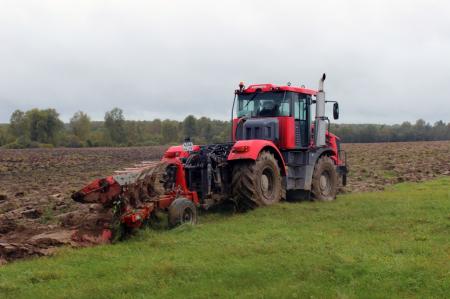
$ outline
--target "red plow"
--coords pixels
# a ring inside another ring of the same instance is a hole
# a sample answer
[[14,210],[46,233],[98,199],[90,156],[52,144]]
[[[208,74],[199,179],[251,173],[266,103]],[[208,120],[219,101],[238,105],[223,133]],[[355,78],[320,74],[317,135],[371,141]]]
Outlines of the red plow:
[[[169,211],[169,225],[174,226],[186,222],[196,223],[197,219],[196,205],[198,201],[196,196],[181,184],[176,184],[176,175],[178,168],[182,166],[178,159],[171,159],[170,164],[166,158],[161,161],[145,161],[128,168],[121,170],[115,171],[113,175],[104,178],[96,179],[80,190],[72,194],[72,200],[84,204],[100,204],[102,208],[95,223],[86,224],[91,228],[87,230],[82,223],[72,238],[78,241],[90,241],[94,239],[103,242],[121,239],[134,229],[139,228],[148,223],[158,210]],[[92,229],[94,225],[97,229]]]

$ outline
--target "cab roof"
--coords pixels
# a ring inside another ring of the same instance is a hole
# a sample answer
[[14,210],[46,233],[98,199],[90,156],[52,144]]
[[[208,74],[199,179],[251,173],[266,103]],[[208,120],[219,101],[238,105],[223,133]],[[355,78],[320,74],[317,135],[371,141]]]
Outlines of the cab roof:
[[246,93],[262,92],[279,91],[288,91],[305,94],[312,95],[316,95],[317,91],[315,90],[301,87],[289,86],[283,86],[271,84],[254,84],[250,85],[241,92]]

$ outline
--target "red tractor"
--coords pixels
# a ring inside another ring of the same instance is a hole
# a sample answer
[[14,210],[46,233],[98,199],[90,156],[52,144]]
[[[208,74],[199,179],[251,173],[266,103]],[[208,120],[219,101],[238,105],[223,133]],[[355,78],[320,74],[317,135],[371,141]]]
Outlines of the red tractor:
[[[170,226],[186,222],[193,223],[197,222],[197,208],[207,209],[225,202],[231,202],[241,211],[274,204],[284,199],[305,196],[320,201],[329,201],[335,199],[340,182],[345,185],[347,172],[345,154],[340,148],[340,139],[328,130],[329,120],[325,115],[325,94],[323,87],[325,73],[320,80],[318,91],[302,87],[280,86],[269,84],[250,85],[246,87],[241,83],[235,93],[232,112],[236,108],[237,116],[232,118],[232,142],[223,144],[193,145],[188,138],[183,145],[170,147],[164,154],[162,162],[157,165],[146,163],[118,172],[113,176],[97,180],[73,195],[73,199],[80,202],[100,202],[107,206],[115,206],[120,213],[120,222],[128,227],[138,227],[156,211],[168,211]],[[334,102],[333,113],[335,120],[339,115],[338,102]],[[315,103],[315,120],[311,115]]]

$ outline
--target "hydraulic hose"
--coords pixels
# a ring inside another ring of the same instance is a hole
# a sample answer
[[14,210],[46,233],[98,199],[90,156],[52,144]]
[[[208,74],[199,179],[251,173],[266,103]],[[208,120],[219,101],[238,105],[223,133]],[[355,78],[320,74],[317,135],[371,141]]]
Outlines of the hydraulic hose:
[[234,112],[235,102],[237,95],[237,93],[235,93],[232,106],[231,115],[231,128],[230,133],[231,131],[230,142],[234,141],[233,140],[233,118]]

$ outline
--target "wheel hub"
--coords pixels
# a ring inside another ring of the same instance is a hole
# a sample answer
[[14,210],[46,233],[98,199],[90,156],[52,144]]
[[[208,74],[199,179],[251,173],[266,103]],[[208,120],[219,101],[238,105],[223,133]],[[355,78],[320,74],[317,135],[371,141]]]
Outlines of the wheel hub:
[[327,194],[330,192],[331,186],[330,179],[328,173],[322,173],[319,180],[319,186],[322,192],[322,194],[326,195]]
[[263,174],[261,178],[261,187],[263,191],[263,192],[267,192],[269,188],[269,179],[266,174]]
[[262,194],[265,198],[269,200],[272,198],[274,190],[273,183],[274,185],[274,175],[270,168],[266,168],[262,173],[260,183]]
[[186,208],[183,213],[182,217],[183,223],[190,223],[192,222],[193,214],[192,216],[192,211],[188,208]]

